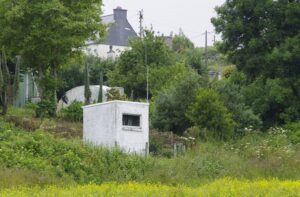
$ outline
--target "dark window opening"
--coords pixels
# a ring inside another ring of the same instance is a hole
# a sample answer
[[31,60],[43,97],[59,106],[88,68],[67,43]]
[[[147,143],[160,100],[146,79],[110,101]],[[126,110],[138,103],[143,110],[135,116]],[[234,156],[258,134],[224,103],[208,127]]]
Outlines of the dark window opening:
[[129,115],[123,114],[123,119],[122,121],[124,126],[140,126],[140,115]]

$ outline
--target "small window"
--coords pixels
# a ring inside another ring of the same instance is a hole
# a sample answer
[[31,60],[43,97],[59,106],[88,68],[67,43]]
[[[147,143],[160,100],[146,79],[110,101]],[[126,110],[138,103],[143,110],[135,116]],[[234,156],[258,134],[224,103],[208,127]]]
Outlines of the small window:
[[122,121],[124,126],[134,126],[139,127],[140,125],[140,115],[131,115],[123,114],[123,118]]

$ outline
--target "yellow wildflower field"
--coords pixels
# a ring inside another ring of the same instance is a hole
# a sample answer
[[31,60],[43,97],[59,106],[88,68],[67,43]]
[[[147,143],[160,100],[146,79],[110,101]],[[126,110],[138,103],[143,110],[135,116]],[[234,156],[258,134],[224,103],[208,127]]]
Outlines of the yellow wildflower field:
[[300,181],[261,180],[253,181],[230,179],[232,178],[223,178],[202,186],[194,188],[183,186],[170,186],[158,184],[142,183],[128,182],[130,183],[107,183],[100,185],[92,184],[80,186],[72,186],[64,188],[53,186],[42,188],[38,187],[28,188],[23,187],[11,189],[5,189],[0,192],[0,197],[17,197],[15,196],[26,197],[42,196],[49,197],[62,197],[85,196],[89,197],[98,196],[134,196],[138,197],[149,196],[204,196],[216,196],[232,197],[236,196],[251,197],[258,196],[281,197],[288,196],[295,197],[300,196]]

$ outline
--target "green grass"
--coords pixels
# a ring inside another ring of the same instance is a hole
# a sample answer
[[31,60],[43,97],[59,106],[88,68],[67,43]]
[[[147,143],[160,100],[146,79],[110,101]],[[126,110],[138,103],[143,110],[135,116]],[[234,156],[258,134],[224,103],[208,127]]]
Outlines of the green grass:
[[35,171],[22,168],[12,168],[0,167],[0,190],[4,188],[12,188],[17,186],[28,187],[39,186],[41,187],[49,185],[63,186],[66,185],[75,185],[75,181],[69,177],[59,177],[46,173],[48,172]]

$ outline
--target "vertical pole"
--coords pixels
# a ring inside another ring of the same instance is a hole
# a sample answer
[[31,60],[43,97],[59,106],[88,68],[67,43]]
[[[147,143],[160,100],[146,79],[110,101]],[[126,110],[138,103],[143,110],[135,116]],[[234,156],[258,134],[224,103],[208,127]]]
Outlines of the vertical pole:
[[149,153],[149,144],[150,143],[146,142],[145,151],[145,156],[147,157]]
[[100,83],[99,92],[98,99],[98,103],[102,103],[103,101],[103,73],[101,70],[100,75]]
[[177,145],[178,144],[174,143],[173,148],[174,153],[174,157],[178,156],[177,155]]
[[144,16],[143,18],[143,10],[140,10],[139,13],[139,20],[140,28],[139,26],[140,30],[140,33],[139,31],[140,37],[141,39],[143,36],[143,26],[142,25]]
[[206,29],[205,34],[205,64],[207,68],[208,64],[208,48],[207,50],[208,45],[207,47],[208,43],[207,45],[208,33]]
[[149,67],[147,63],[148,60],[146,59],[148,58],[147,55],[147,47],[145,39],[144,41],[144,48],[145,52],[144,50],[145,55],[144,59],[146,68],[146,93],[147,103],[149,103]]

